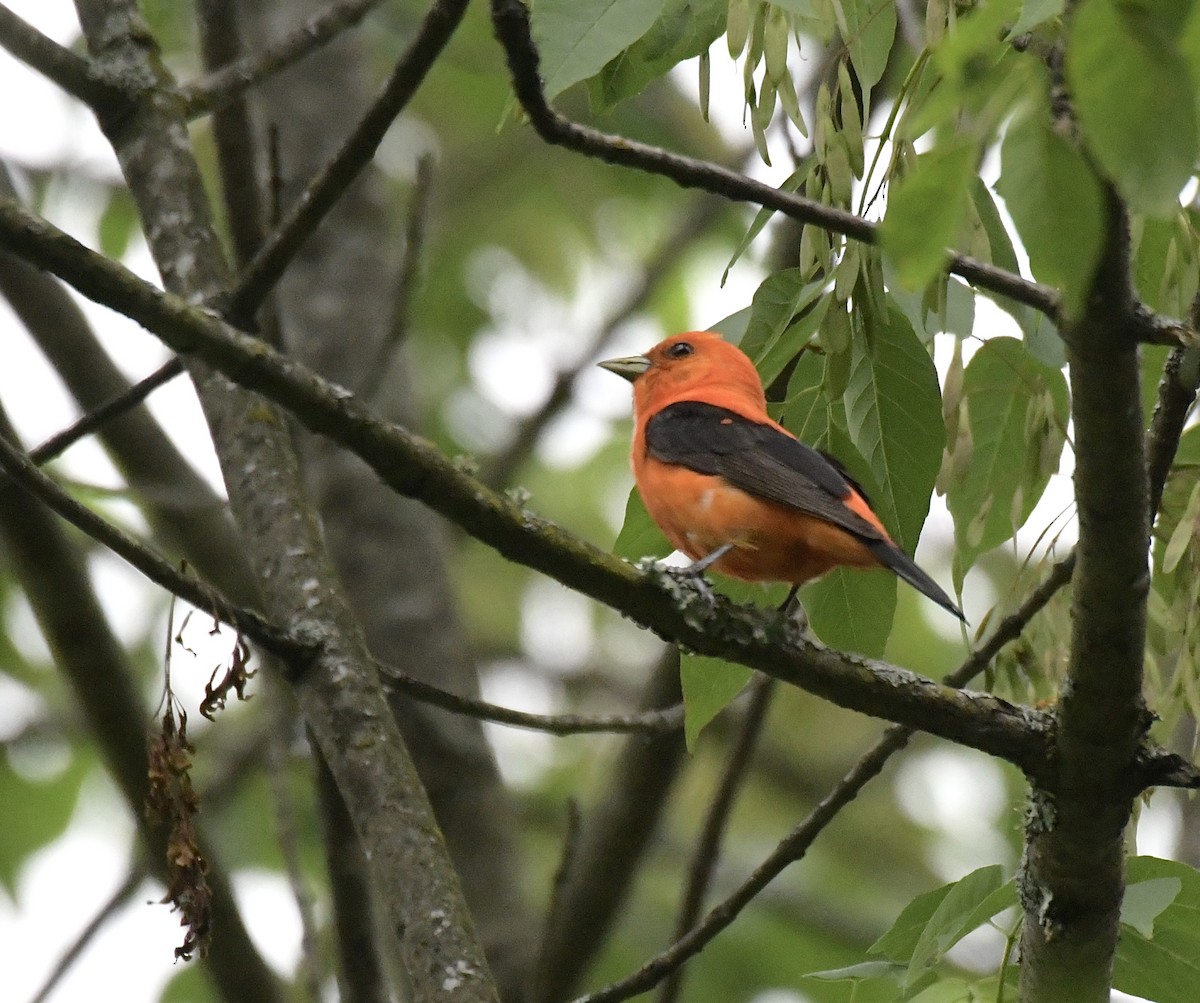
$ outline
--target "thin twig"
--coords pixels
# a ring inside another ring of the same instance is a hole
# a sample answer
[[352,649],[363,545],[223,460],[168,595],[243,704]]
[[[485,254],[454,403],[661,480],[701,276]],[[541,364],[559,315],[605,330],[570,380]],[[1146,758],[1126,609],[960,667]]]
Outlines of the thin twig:
[[[720,852],[720,848],[738,790],[746,776],[754,748],[762,731],[776,685],[769,677],[758,676],[751,697],[713,801],[708,810],[689,871],[689,877],[676,926],[675,939],[679,940],[692,929],[700,915]],[[663,982],[658,1003],[675,1003],[683,987],[684,967],[679,965]]]
[[398,689],[423,702],[455,713],[497,723],[561,735],[604,732],[617,733],[665,734],[679,731],[683,726],[684,710],[681,703],[664,709],[627,714],[585,716],[576,714],[542,715],[513,710],[484,701],[460,696],[430,685],[391,666],[382,666],[384,688]]
[[175,356],[149,375],[131,386],[124,392],[85,414],[69,425],[48,438],[29,453],[30,459],[39,466],[59,456],[79,440],[95,431],[103,424],[118,417],[144,401],[152,392],[183,372],[183,363],[179,356]]
[[396,349],[407,338],[416,289],[422,268],[428,210],[432,186],[434,157],[427,153],[418,158],[410,196],[402,260],[396,287],[392,320],[367,367],[357,393],[365,400],[374,401],[388,371]]
[[308,55],[360,21],[381,0],[340,0],[306,20],[301,26],[258,53],[248,55],[215,70],[177,90],[187,116],[191,118],[217,111],[249,89]]
[[397,65],[380,95],[342,146],[318,173],[290,209],[279,227],[272,232],[242,275],[227,314],[237,323],[251,317],[277,282],[289,263],[328,212],[372,158],[394,120],[406,106],[462,19],[468,0],[434,0],[415,38]]
[[[492,0],[494,27],[507,55],[517,97],[536,131],[545,141],[615,165],[629,167],[670,178],[681,186],[698,188],[730,200],[753,203],[870,245],[879,243],[878,225],[853,213],[777,189],[719,165],[694,159],[575,123],[554,111],[546,101],[538,71],[538,55],[530,36],[529,12],[523,0]],[[1039,310],[1057,324],[1061,313],[1061,298],[1057,290],[995,266],[956,253],[946,259],[949,271],[980,287],[1004,295]]]
[[97,111],[111,109],[125,100],[125,92],[117,85],[100,75],[91,60],[75,53],[57,43],[11,11],[8,7],[0,3],[0,46],[70,94]]
[[153,549],[73,499],[35,465],[28,456],[6,438],[0,435],[0,467],[19,485],[77,528],[115,553],[160,587],[226,622],[290,664],[296,659],[309,657],[309,648],[277,628],[260,614],[227,601],[212,588],[181,572]]

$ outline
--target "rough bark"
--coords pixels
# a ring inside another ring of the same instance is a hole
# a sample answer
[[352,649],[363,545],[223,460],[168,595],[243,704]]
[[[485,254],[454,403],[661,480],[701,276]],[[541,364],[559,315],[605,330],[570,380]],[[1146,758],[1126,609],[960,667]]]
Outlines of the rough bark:
[[1058,700],[1056,737],[1049,769],[1034,786],[1027,824],[1027,842],[1020,887],[1023,907],[1021,999],[1026,1002],[1108,1000],[1124,883],[1124,834],[1137,788],[1130,782],[1131,764],[1150,721],[1141,695],[1148,571],[1149,500],[1133,296],[1130,281],[1127,223],[1123,207],[1110,195],[1106,249],[1084,315],[1064,329],[1069,361],[1076,450],[1075,488],[1079,519],[1069,671]]
[[[495,1000],[495,990],[437,826],[402,740],[391,719],[356,625],[336,584],[313,512],[305,504],[295,455],[284,418],[264,401],[239,389],[206,366],[192,362],[190,368],[216,443],[231,502],[270,614],[305,635],[321,651],[296,688],[298,702],[325,755],[370,857],[401,942],[417,1000],[436,1000],[451,981],[465,999]],[[135,6],[126,0],[79,0],[77,7],[91,55],[131,96],[117,108],[97,109],[143,219],[148,241],[166,287],[194,301],[211,301],[231,284],[184,123],[152,39]]]
[[[333,559],[374,656],[425,682],[468,695],[478,694],[478,680],[446,571],[445,525],[426,506],[394,496],[362,461],[325,439],[304,437],[305,467]],[[514,816],[479,720],[443,713],[395,694],[389,699],[442,827],[504,999],[521,999],[528,975],[532,923],[521,902]],[[388,337],[402,260],[390,189],[379,173],[369,167],[308,241],[283,278],[276,298],[285,344],[294,355],[331,380],[352,388],[362,386]],[[346,128],[369,103],[370,88],[362,70],[371,62],[359,38],[348,34],[262,86],[254,100],[260,130],[274,129],[282,172],[281,203],[285,210],[341,142]],[[251,48],[260,48],[323,5],[307,0],[239,4]],[[374,398],[380,413],[411,428],[419,412],[405,345],[387,364],[387,376]]]

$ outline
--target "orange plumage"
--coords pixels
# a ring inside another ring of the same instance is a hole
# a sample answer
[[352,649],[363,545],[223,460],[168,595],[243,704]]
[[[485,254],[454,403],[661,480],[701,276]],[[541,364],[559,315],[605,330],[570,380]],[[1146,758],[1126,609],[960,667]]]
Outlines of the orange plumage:
[[709,567],[741,580],[803,583],[841,565],[862,568],[884,565],[961,619],[962,613],[939,586],[895,545],[864,496],[836,463],[802,443],[767,415],[764,391],[753,364],[741,350],[711,333],[695,332],[670,337],[642,355],[600,363],[633,383],[635,427],[631,457],[635,479],[646,509],[671,543],[703,568]]

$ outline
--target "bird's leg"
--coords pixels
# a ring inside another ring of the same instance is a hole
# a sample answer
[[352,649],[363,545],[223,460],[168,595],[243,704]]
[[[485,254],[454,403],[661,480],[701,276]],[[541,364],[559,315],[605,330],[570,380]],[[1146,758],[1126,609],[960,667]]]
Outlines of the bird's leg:
[[675,574],[693,581],[698,592],[711,604],[715,602],[715,596],[710,585],[705,577],[705,571],[729,552],[735,545],[731,542],[727,542],[705,556],[682,568],[673,569]]
[[734,546],[734,542],[726,542],[703,558],[698,559],[681,571],[686,574],[700,577],[710,567],[732,550]]
[[798,597],[799,584],[793,584],[786,597],[778,608],[785,616],[795,620],[803,633],[809,634],[809,622],[807,614]]

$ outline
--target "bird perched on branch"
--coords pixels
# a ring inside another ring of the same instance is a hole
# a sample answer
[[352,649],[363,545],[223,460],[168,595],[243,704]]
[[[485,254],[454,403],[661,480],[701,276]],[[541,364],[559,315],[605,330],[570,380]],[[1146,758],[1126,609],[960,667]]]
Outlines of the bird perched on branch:
[[600,366],[632,382],[634,398],[633,473],[646,509],[671,543],[695,562],[686,570],[698,574],[709,568],[746,581],[792,583],[791,601],[799,585],[841,565],[858,568],[884,566],[961,620],[964,615],[944,591],[893,542],[866,497],[837,461],[807,446],[768,416],[764,392],[754,365],[741,350],[712,333],[694,332],[669,337],[642,355],[604,361]]

